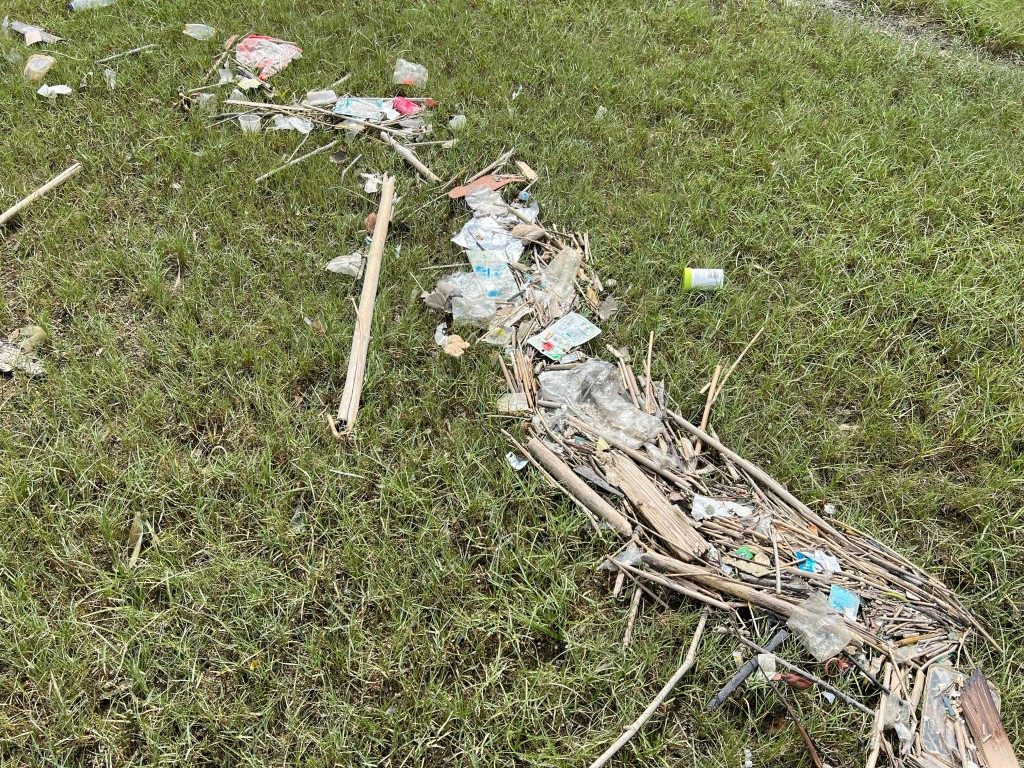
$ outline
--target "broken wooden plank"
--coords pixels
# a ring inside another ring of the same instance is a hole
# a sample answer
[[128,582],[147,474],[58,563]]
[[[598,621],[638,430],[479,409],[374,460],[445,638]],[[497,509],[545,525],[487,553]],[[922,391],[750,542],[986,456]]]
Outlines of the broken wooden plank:
[[988,682],[980,670],[976,669],[964,684],[960,698],[960,705],[976,746],[987,768],[1020,768],[1020,764],[1015,754],[996,707]]
[[650,530],[657,534],[673,553],[683,560],[692,560],[700,557],[709,547],[707,541],[694,529],[676,506],[671,503],[654,483],[631,458],[617,451],[609,451],[598,455],[597,459],[603,470],[607,481],[621,490],[647,524]]

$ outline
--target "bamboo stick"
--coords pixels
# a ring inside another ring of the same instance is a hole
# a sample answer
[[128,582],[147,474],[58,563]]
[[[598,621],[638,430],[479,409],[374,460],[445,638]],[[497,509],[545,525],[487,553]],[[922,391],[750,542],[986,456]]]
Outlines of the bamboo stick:
[[0,226],[5,224],[20,212],[44,195],[62,184],[77,174],[82,168],[82,164],[77,162],[9,208],[0,215]]
[[436,183],[442,180],[424,164],[415,154],[412,150],[399,142],[386,132],[381,132],[381,137],[385,143],[392,147],[398,154],[422,176],[429,181]]
[[345,387],[336,418],[343,428],[343,434],[348,435],[353,431],[359,407],[366,366],[366,358],[369,346],[371,326],[383,256],[384,247],[392,214],[393,201],[395,190],[395,178],[385,174],[383,183],[377,217],[367,258],[366,270],[354,329]]
[[633,533],[632,526],[624,516],[602,497],[594,491],[575,474],[570,467],[539,439],[534,437],[526,445],[526,450],[569,494],[573,499],[609,524],[621,535],[629,539]]
[[297,164],[313,156],[321,153],[335,146],[339,140],[334,140],[329,143],[291,160],[271,170],[256,178],[253,183],[256,184],[261,182],[290,166]]

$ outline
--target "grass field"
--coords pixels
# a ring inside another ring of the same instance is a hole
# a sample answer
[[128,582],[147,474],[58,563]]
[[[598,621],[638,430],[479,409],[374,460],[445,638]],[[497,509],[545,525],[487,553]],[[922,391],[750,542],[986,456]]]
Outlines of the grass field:
[[862,4],[865,9],[887,12],[895,11],[926,20],[937,20],[954,35],[961,35],[968,42],[996,53],[1024,54],[1024,6],[1017,0],[869,0]]
[[[655,330],[658,370],[684,414],[700,414],[700,389],[718,361],[733,359],[761,325],[767,328],[718,403],[711,423],[727,443],[772,471],[810,504],[836,503],[840,518],[872,532],[945,579],[990,626],[1006,652],[977,647],[976,656],[1002,688],[1004,719],[1017,744],[1024,738],[1021,607],[1024,332],[1020,323],[1024,277],[1024,72],[899,42],[807,8],[759,2],[592,3],[435,2],[223,4],[139,1],[72,16],[16,0],[4,11],[67,37],[48,82],[76,86],[94,58],[153,41],[160,50],[116,63],[118,89],[108,94],[98,70],[89,90],[46,104],[8,63],[0,80],[0,208],[78,159],[87,170],[32,209],[0,243],[0,333],[34,321],[48,329],[47,379],[0,378],[0,757],[9,765],[580,765],[595,757],[645,705],[684,653],[697,612],[644,606],[630,650],[620,650],[627,610],[595,570],[605,549],[578,514],[531,474],[515,475],[502,459],[507,447],[489,413],[500,386],[487,350],[473,348],[460,361],[441,356],[417,292],[460,254],[448,240],[466,216],[461,207],[437,202],[390,153],[365,144],[360,169],[397,172],[402,203],[384,267],[357,445],[347,450],[332,439],[323,418],[341,394],[358,286],[321,265],[361,244],[363,219],[377,204],[319,157],[256,188],[249,182],[299,145],[295,133],[248,135],[172,109],[179,86],[198,84],[218,47],[181,36],[185,21],[296,39],[306,56],[274,80],[284,99],[353,72],[347,87],[360,94],[390,93],[390,68],[400,54],[428,65],[441,131],[449,113],[466,113],[470,125],[455,149],[424,154],[442,178],[481,167],[511,145],[543,176],[535,188],[545,219],[589,231],[601,274],[617,279],[625,310],[604,328],[608,340],[639,351]],[[757,690],[709,716],[702,705],[733,671],[732,644],[714,635],[667,709],[621,755],[619,765],[738,766],[748,745],[757,765],[811,765],[777,701]],[[797,698],[808,728],[833,764],[852,761],[864,736],[857,716],[806,694]],[[707,297],[681,293],[683,265],[726,268],[727,290]],[[125,541],[136,513],[156,532],[134,569],[126,567]],[[1,61],[25,48],[0,38]]]

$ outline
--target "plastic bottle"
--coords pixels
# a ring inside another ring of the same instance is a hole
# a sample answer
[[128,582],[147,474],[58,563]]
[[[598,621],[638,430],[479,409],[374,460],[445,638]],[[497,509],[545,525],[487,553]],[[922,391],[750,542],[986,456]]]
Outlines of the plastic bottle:
[[684,270],[683,284],[684,290],[716,290],[722,288],[724,284],[724,271],[720,269],[694,269],[687,267]]
[[79,11],[109,6],[113,4],[115,0],[71,0],[67,5],[68,10],[73,11]]

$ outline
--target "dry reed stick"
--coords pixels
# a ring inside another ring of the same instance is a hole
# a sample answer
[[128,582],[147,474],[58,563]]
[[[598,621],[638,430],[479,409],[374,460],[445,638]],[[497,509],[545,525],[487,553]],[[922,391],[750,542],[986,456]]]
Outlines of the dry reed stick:
[[21,211],[50,191],[61,185],[79,172],[83,166],[76,162],[71,166],[0,214],[0,226],[4,225]]
[[634,736],[653,715],[656,710],[672,691],[681,678],[687,673],[694,663],[697,648],[704,631],[708,616],[708,612],[706,608],[702,614],[684,661],[643,712],[603,754],[591,764],[589,768],[601,768],[606,765],[617,752]]
[[385,174],[383,183],[377,217],[367,258],[366,268],[353,336],[345,387],[338,411],[337,420],[343,428],[343,434],[348,435],[353,431],[360,403],[370,337],[370,332],[385,243],[391,218],[395,188],[395,178]]

